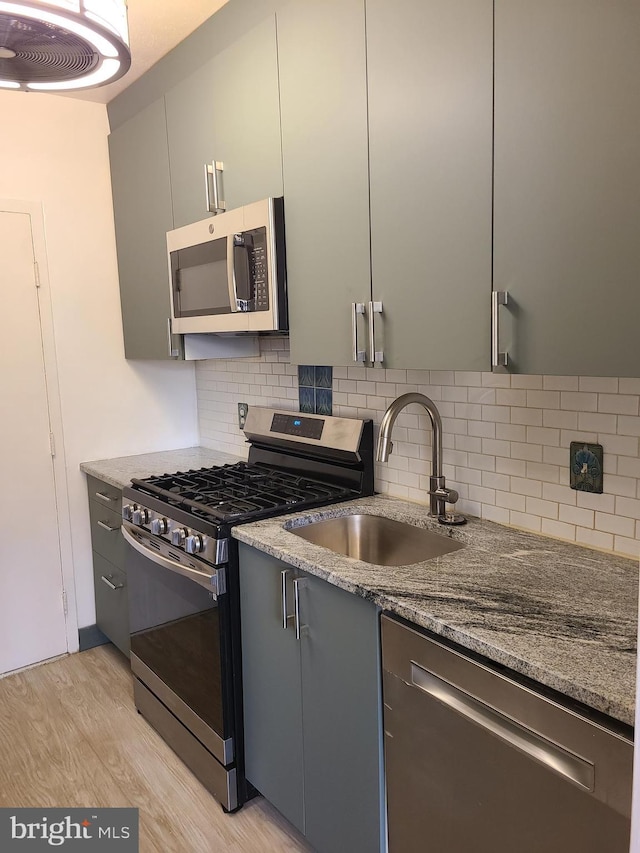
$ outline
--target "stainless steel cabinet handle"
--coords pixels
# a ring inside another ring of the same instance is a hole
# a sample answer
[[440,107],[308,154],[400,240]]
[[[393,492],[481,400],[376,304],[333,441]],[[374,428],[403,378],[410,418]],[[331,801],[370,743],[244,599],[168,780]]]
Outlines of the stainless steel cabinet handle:
[[178,349],[173,347],[173,340],[172,321],[170,316],[167,319],[168,351],[170,358],[177,358],[179,354]]
[[492,367],[506,367],[508,364],[508,354],[506,351],[500,352],[499,347],[499,307],[508,305],[508,291],[492,291],[491,326],[491,361]]
[[593,764],[553,743],[535,732],[490,707],[469,694],[452,685],[412,662],[411,669],[413,685],[438,700],[453,710],[551,769],[560,775],[567,778],[588,791],[594,791],[595,769]]
[[295,617],[288,615],[287,588],[287,577],[289,573],[288,569],[281,571],[281,590],[282,612],[282,628],[287,631],[289,621]]
[[383,310],[383,303],[380,301],[371,301],[368,303],[369,313],[369,360],[373,363],[382,363],[384,359],[384,354],[383,350],[376,351],[375,336],[375,323],[374,314],[382,314]]
[[222,173],[224,169],[223,162],[214,160],[211,164],[205,164],[205,180],[206,208],[208,212],[215,214],[222,213],[225,209],[225,202],[220,200],[218,182],[218,174]]
[[101,500],[108,503],[112,503],[114,499],[108,495],[102,492],[97,492],[96,491],[95,496]]
[[294,596],[294,606],[295,632],[296,640],[300,640],[303,633],[306,633],[308,626],[301,624],[300,603],[300,588],[306,585],[306,579],[302,578],[297,578],[293,580]]
[[115,590],[123,588],[124,584],[114,584],[109,578],[102,574],[101,579],[110,589]]
[[115,527],[111,527],[106,523],[98,519],[97,524],[98,526],[109,532],[114,532],[119,530],[120,528],[119,526]]
[[364,303],[358,303],[354,302],[352,305],[352,335],[353,357],[353,361],[359,363],[366,361],[366,351],[358,349],[358,315],[365,315],[365,307]]

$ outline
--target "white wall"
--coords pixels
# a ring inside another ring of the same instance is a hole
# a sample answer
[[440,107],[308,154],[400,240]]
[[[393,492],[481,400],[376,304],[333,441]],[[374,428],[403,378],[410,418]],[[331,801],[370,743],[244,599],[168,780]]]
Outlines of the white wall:
[[[63,444],[66,459],[78,619],[81,627],[95,622],[89,523],[85,479],[78,466],[81,461],[188,446],[198,443],[194,369],[191,363],[126,362],[124,358],[107,145],[108,125],[106,106],[52,95],[0,91],[0,197],[39,202],[43,204],[64,435]],[[20,371],[20,356],[16,352],[15,369]],[[62,436],[56,436],[58,447],[62,446]]]

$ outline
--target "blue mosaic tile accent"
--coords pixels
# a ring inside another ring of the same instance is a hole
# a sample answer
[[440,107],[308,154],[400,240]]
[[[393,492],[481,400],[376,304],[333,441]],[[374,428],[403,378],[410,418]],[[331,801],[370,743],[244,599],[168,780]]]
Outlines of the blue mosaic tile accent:
[[315,370],[314,366],[308,365],[298,365],[298,382],[299,386],[310,388],[315,387]]
[[332,414],[332,390],[324,388],[316,388],[315,396],[316,394],[316,414],[331,416]]
[[310,388],[299,386],[299,407],[301,413],[311,414],[315,414],[315,398],[316,392],[314,388]]
[[315,366],[315,388],[332,389],[332,366]]

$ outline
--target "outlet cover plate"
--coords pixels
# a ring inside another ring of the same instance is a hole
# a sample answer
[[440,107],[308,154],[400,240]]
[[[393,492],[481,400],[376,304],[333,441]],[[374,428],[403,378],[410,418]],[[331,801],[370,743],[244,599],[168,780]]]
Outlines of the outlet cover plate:
[[244,429],[248,412],[249,407],[247,403],[241,402],[238,405],[238,425],[240,430]]
[[593,444],[579,441],[570,443],[570,485],[571,489],[600,494],[603,493],[603,446],[599,444]]

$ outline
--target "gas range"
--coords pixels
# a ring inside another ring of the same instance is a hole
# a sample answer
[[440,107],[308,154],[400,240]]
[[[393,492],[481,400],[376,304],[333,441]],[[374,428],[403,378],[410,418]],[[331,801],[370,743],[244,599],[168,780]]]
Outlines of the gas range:
[[126,563],[131,629],[131,659],[136,707],[169,743],[226,809],[233,812],[251,795],[244,773],[238,548],[230,532],[235,525],[373,494],[373,433],[371,421],[297,414],[252,406],[246,419],[245,434],[250,444],[248,461],[134,480],[123,492],[122,535],[128,544]]

